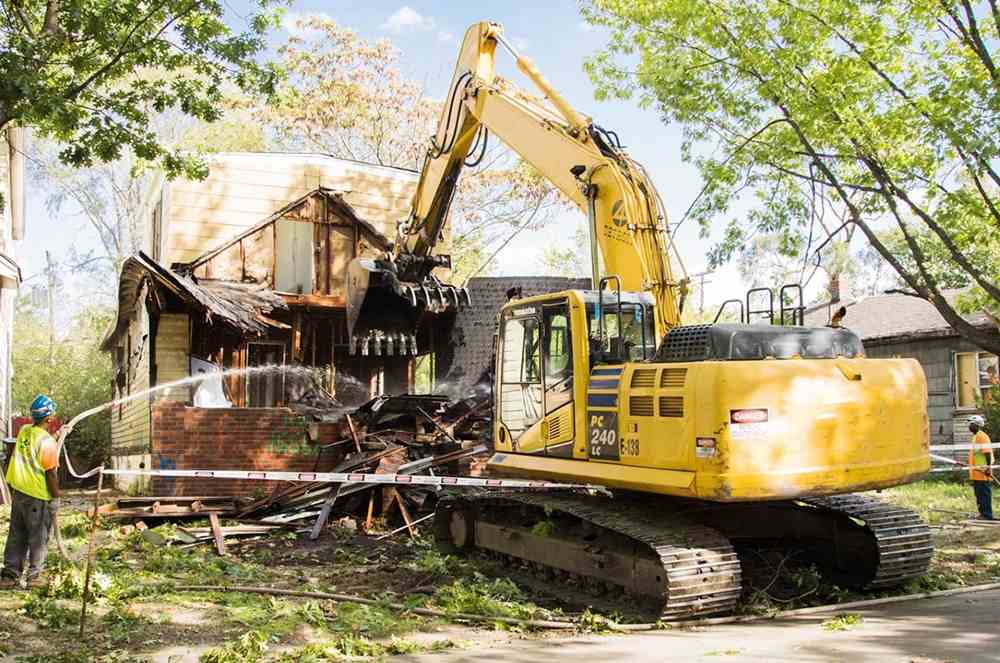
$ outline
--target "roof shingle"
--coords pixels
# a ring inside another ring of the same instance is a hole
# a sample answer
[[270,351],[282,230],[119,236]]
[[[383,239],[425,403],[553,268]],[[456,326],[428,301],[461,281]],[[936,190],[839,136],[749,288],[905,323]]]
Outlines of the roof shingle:
[[[925,300],[902,294],[889,294],[848,301],[823,304],[806,309],[805,326],[825,326],[834,312],[841,306],[846,307],[847,315],[843,324],[860,336],[863,341],[887,340],[902,337],[941,336],[957,335],[933,305]],[[993,327],[988,318],[982,312],[962,316],[976,326]],[[943,293],[952,306],[963,290],[948,290]]]

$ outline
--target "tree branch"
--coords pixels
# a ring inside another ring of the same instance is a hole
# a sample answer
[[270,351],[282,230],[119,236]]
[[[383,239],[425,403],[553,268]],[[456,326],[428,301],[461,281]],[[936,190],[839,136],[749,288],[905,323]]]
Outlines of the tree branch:
[[48,0],[42,29],[44,33],[50,36],[55,36],[58,31],[58,18],[57,14],[59,9],[59,0]]
[[884,167],[873,160],[867,158],[862,160],[872,173],[885,187],[884,195],[894,196],[902,201],[928,226],[947,248],[952,259],[964,270],[995,300],[1000,302],[1000,289],[988,279],[981,269],[974,265],[960,249],[948,233],[921,207],[903,190],[896,185]]
[[144,25],[157,13],[162,9],[165,3],[158,3],[138,21],[133,26],[119,46],[118,50],[112,58],[81,82],[70,87],[64,96],[65,100],[73,100],[85,89],[105,74],[116,65],[127,55],[135,52],[155,41],[170,27],[197,7],[198,3],[194,2],[184,10],[169,20],[149,39],[144,41],[138,48],[130,49],[125,48],[140,27]]
[[974,11],[968,0],[960,0],[965,11],[968,22],[970,36],[976,47],[976,51],[987,70],[995,85],[998,83],[998,77],[995,65],[985,44],[980,33]]

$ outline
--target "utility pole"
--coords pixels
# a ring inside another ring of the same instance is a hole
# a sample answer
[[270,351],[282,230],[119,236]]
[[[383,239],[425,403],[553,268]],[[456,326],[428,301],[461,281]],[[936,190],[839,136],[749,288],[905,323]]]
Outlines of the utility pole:
[[711,271],[705,271],[700,273],[690,275],[689,279],[698,279],[699,297],[699,314],[703,314],[705,306],[705,284],[712,282],[706,279],[707,276],[710,276],[715,272]]
[[[49,337],[48,362],[50,367],[54,366],[55,326],[55,322],[54,297],[57,284],[57,265],[53,259],[50,251],[46,250],[46,256],[47,266],[46,270],[47,282],[48,328]],[[52,392],[52,386],[50,383],[48,391]]]

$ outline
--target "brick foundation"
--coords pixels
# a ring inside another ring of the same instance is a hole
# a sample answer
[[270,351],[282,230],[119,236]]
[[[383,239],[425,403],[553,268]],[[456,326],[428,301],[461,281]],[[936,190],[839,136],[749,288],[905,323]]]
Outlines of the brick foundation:
[[[177,402],[161,401],[151,405],[151,469],[232,469],[294,471],[328,471],[336,464],[342,452],[325,451],[317,464],[318,444],[327,444],[341,438],[338,424],[322,423],[313,427],[318,430],[317,440],[309,440],[310,422],[286,408],[227,408],[213,409],[189,407]],[[222,479],[153,477],[152,494],[170,496],[249,496],[272,490],[274,482]]]

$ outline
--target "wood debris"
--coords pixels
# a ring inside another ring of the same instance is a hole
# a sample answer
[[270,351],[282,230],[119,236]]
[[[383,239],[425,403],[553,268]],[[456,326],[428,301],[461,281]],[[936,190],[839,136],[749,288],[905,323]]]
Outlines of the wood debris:
[[[121,497],[100,508],[101,516],[131,521],[180,522],[209,518],[210,528],[183,528],[173,541],[184,546],[212,543],[219,554],[225,554],[226,539],[264,536],[286,527],[306,528],[315,540],[330,521],[351,516],[366,531],[379,517],[415,537],[417,524],[436,506],[436,488],[422,485],[392,486],[316,482],[308,483],[276,483],[268,496],[254,501],[231,497]],[[379,396],[342,418],[346,438],[320,448],[318,453],[333,449],[345,454],[331,472],[475,475],[477,464],[487,457],[491,413],[489,397],[452,401],[443,396]],[[223,526],[222,519],[238,521],[240,526]]]

